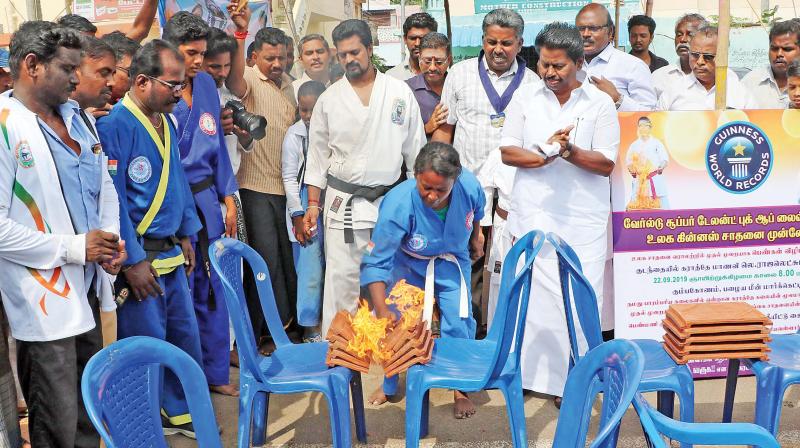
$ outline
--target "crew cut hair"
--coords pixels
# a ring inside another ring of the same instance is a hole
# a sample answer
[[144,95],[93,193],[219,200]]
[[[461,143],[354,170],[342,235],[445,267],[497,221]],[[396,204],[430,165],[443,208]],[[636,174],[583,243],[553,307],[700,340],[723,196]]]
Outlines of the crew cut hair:
[[302,97],[311,96],[318,98],[325,90],[326,88],[324,84],[318,81],[311,80],[304,83],[298,88],[297,94],[298,98]]
[[74,30],[80,32],[93,34],[97,32],[97,27],[93,23],[83,16],[75,14],[67,14],[58,19],[57,24]]
[[316,40],[321,41],[325,49],[330,49],[329,45],[326,39],[320,34],[313,33],[315,34],[310,34],[306,35],[300,39],[297,45],[297,51],[298,55],[302,55],[303,47],[307,42],[315,41]]
[[141,47],[135,54],[132,60],[129,74],[130,80],[135,80],[139,74],[154,78],[163,74],[163,70],[161,58],[162,53],[171,53],[177,60],[182,62],[184,60],[183,56],[176,45],[166,40],[160,39],[154,39]]
[[632,28],[636,26],[646,26],[648,29],[651,37],[653,37],[656,29],[656,22],[652,18],[645,15],[635,15],[631,16],[627,23],[627,27],[629,34]]
[[541,54],[541,48],[554,49],[560,49],[565,51],[567,55],[573,62],[577,63],[584,58],[583,39],[576,26],[565,22],[550,22],[537,35],[535,42],[535,46],[537,53]]
[[206,54],[205,57],[208,58],[215,57],[224,53],[229,53],[233,59],[233,57],[238,48],[238,45],[235,39],[220,29],[215,28],[211,28],[208,38]]
[[792,20],[780,21],[774,23],[770,30],[769,35],[769,39],[771,42],[773,38],[787,34],[795,34],[795,41],[796,45],[800,45],[800,21],[793,19]]
[[164,27],[162,39],[170,42],[177,46],[191,42],[208,39],[210,27],[202,18],[187,11],[180,11],[171,17]]
[[412,28],[423,29],[427,29],[432,32],[438,31],[438,23],[431,15],[425,12],[420,12],[409,15],[404,21],[402,29],[403,31],[403,36],[406,37]]
[[708,24],[707,19],[702,15],[698,13],[688,13],[683,15],[678,18],[675,24],[675,28],[677,31],[678,26],[686,22],[698,22],[700,28]]
[[138,42],[128,37],[120,31],[114,31],[108,34],[104,35],[100,38],[114,49],[118,61],[122,59],[125,55],[132,57],[141,46]]
[[693,38],[702,35],[706,37],[718,37],[718,27],[706,24],[700,27],[694,35]]
[[459,155],[455,148],[450,144],[439,142],[428,142],[422,148],[415,159],[414,168],[415,174],[420,174],[428,170],[431,170],[438,175],[450,179],[455,179],[461,174],[462,168]]
[[83,56],[91,59],[98,60],[107,55],[111,55],[116,60],[117,58],[116,53],[112,47],[106,42],[93,36],[85,35],[80,35],[81,45]]
[[451,55],[451,45],[449,39],[443,34],[436,32],[431,32],[424,36],[421,40],[420,47],[420,51],[424,49],[438,49],[442,48],[446,49],[447,53]]
[[513,10],[504,8],[498,8],[487,13],[482,22],[482,32],[485,35],[489,27],[495,25],[504,28],[511,28],[515,30],[516,37],[521,39],[523,37],[524,29],[524,21],[520,14]]
[[261,29],[257,32],[253,43],[254,45],[253,51],[257,52],[262,50],[264,44],[272,46],[279,46],[281,45],[286,46],[286,34],[280,29],[272,27],[266,27]]
[[789,64],[789,65],[787,69],[787,77],[800,77],[800,60],[796,60]]
[[332,33],[333,42],[335,46],[340,42],[353,36],[358,36],[363,45],[368,48],[372,46],[372,34],[368,25],[365,21],[357,19],[347,19],[338,24],[334,29]]
[[40,62],[47,63],[53,60],[59,48],[82,49],[79,34],[75,30],[47,21],[29,21],[22,24],[19,29],[12,36],[9,48],[9,66],[12,79],[18,80],[22,62],[28,54],[34,54]]

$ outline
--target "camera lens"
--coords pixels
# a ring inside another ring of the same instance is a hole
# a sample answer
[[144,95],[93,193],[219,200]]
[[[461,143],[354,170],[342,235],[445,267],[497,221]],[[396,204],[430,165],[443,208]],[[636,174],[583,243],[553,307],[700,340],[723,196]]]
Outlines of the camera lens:
[[243,130],[247,131],[253,139],[258,140],[263,139],[266,134],[267,121],[265,117],[248,112],[240,101],[230,100],[226,103],[226,108],[231,109],[233,113],[233,121],[236,126]]

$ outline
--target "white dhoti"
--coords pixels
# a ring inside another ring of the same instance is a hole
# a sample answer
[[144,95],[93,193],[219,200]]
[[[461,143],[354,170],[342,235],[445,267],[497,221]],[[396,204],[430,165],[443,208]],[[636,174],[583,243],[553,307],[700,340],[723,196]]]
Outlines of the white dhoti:
[[[545,244],[535,260],[530,300],[528,306],[525,331],[521,349],[522,388],[556,396],[562,396],[568,372],[570,349],[569,337],[561,289],[556,252],[551,245]],[[606,261],[604,252],[598,257],[597,251],[587,250],[578,246],[572,246],[581,261],[584,275],[596,291],[598,303],[598,309],[602,309],[604,272]],[[584,353],[588,348],[577,318],[577,312],[573,311],[580,352]]]

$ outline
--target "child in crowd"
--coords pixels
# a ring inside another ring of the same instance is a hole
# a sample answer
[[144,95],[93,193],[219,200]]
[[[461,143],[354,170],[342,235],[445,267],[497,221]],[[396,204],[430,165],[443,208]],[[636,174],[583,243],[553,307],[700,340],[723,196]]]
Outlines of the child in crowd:
[[789,108],[796,109],[800,109],[800,61],[794,60],[787,69],[787,93],[789,97]]
[[[317,81],[308,81],[300,86],[297,93],[299,120],[287,130],[282,149],[282,175],[287,201],[287,221],[290,241],[292,241],[295,266],[297,273],[297,312],[298,324],[304,328],[303,342],[321,342],[320,326],[324,273],[324,260],[322,232],[311,238],[305,238],[303,220],[308,199],[306,186],[304,182],[305,166],[308,144],[308,128],[316,101],[325,89],[325,85]],[[323,229],[320,221],[318,229]]]

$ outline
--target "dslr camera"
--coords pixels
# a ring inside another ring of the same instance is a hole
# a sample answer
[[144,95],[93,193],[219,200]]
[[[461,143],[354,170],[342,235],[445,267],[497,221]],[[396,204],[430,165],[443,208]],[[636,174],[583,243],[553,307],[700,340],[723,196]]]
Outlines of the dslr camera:
[[225,108],[231,109],[233,113],[233,121],[236,126],[243,130],[247,131],[253,139],[258,140],[263,139],[266,133],[267,121],[265,117],[260,115],[254,114],[246,110],[242,102],[235,100],[230,100],[226,103]]

